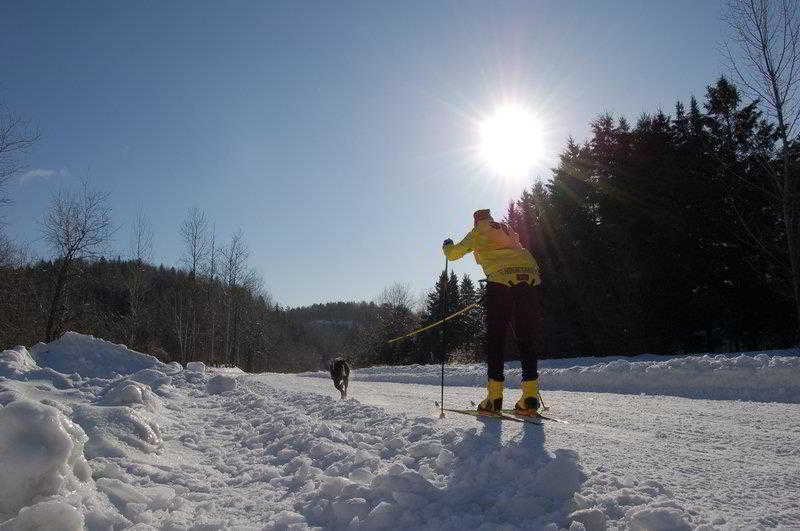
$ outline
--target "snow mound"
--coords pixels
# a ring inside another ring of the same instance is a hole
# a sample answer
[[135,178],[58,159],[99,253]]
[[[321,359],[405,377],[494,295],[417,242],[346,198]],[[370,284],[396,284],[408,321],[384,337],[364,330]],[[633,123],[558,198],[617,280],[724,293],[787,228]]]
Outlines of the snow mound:
[[665,530],[687,531],[694,528],[691,514],[672,498],[672,493],[657,481],[649,480],[642,481],[627,477],[621,478],[602,469],[592,474],[583,485],[581,490],[574,495],[573,504],[576,510],[569,515],[569,522],[579,522],[588,531],[612,528],[639,530]]
[[205,364],[202,362],[188,362],[186,368],[187,371],[205,373],[207,369]]
[[546,387],[568,390],[681,396],[695,398],[800,403],[800,357],[757,355],[752,356],[742,355],[732,357],[720,355],[707,355],[674,358],[659,362],[632,362],[620,360],[585,367],[545,370],[542,379]]
[[[631,358],[581,358],[562,360],[543,360],[540,365],[540,381],[543,389],[611,393],[664,395],[721,400],[743,400],[769,402],[800,403],[800,358],[795,351],[773,351],[768,352],[731,355],[705,355],[671,357],[644,355]],[[441,381],[440,365],[412,365],[403,367],[382,366],[359,369],[351,372],[351,381],[373,381],[438,385]],[[486,379],[486,364],[448,365],[445,370],[445,384],[451,386],[484,386]],[[505,387],[518,387],[521,380],[521,368],[518,361],[505,364]],[[329,374],[323,371],[299,374],[306,377],[329,378]]]
[[97,401],[97,405],[116,406],[133,406],[140,405],[151,411],[157,411],[161,406],[160,401],[148,385],[129,379],[123,379],[113,383],[104,390]]
[[[84,444],[89,440],[83,430],[68,419],[56,408],[28,400],[18,400],[0,409],[0,512],[13,515],[22,508],[34,504],[37,498],[63,493],[68,490],[74,490],[76,483],[90,480],[91,472],[83,454]],[[27,515],[20,515],[24,522],[36,522],[42,512],[50,512],[55,508],[51,505],[31,509]]]
[[184,370],[181,364],[176,361],[171,361],[162,368],[167,375],[174,375]]
[[77,373],[86,378],[112,378],[120,374],[127,375],[147,368],[161,368],[165,365],[153,356],[137,352],[129,349],[124,345],[119,345],[100,339],[74,332],[66,332],[62,337],[48,344],[40,343],[33,347],[32,352],[33,357],[41,367],[47,367],[64,374]]
[[16,531],[37,531],[45,529],[55,531],[84,531],[84,515],[70,504],[57,500],[51,500],[38,503],[32,506],[22,508],[16,518],[8,524],[10,528]]
[[61,389],[73,388],[81,379],[80,375],[74,374],[67,376],[50,368],[43,368],[39,367],[27,349],[22,346],[18,346],[11,349],[0,352],[0,377],[10,378],[17,380],[51,380],[54,386]]
[[144,384],[150,387],[152,390],[157,391],[160,387],[172,384],[172,377],[157,369],[143,369],[129,376],[127,379]]
[[238,384],[237,377],[222,374],[218,374],[209,380],[207,386],[207,390],[208,394],[220,394],[235,390]]
[[24,346],[17,346],[11,349],[0,352],[0,376],[17,379],[27,372],[38,368],[38,367],[28,351]]
[[109,499],[126,518],[138,525],[133,529],[156,529],[152,526],[157,525],[154,512],[168,508],[172,508],[177,499],[175,489],[164,486],[158,486],[147,489],[132,486],[118,479],[110,478],[99,478],[96,483],[98,490],[106,494]]
[[86,456],[91,459],[99,457],[130,457],[131,449],[147,454],[154,453],[162,446],[163,442],[160,427],[156,422],[148,419],[141,413],[129,407],[123,406],[99,406],[81,405],[76,407],[73,413],[73,421],[81,426],[89,438],[85,446]]

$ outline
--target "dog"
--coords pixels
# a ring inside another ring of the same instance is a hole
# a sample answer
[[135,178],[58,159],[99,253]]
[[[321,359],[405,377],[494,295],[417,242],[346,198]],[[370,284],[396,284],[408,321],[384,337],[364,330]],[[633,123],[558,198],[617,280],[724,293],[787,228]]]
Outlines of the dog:
[[329,368],[332,380],[336,388],[341,394],[341,398],[344,399],[347,397],[347,390],[349,381],[350,367],[347,361],[343,357],[338,357],[331,361]]

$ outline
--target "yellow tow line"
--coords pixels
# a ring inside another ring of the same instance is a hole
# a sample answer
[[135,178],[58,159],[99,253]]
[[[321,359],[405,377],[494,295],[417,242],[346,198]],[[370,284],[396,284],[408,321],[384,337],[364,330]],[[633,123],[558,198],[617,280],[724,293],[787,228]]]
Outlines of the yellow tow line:
[[392,343],[408,337],[410,337],[424,331],[437,326],[479,305],[480,301],[475,303],[471,304],[452,314],[439,321],[404,335],[394,339],[388,341],[387,343]]

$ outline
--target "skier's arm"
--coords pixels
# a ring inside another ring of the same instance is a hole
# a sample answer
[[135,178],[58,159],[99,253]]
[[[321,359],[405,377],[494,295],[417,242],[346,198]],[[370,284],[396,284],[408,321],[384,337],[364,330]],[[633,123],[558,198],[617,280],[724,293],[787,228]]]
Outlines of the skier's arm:
[[443,251],[448,260],[457,260],[473,250],[474,228],[458,243],[456,244],[443,245]]

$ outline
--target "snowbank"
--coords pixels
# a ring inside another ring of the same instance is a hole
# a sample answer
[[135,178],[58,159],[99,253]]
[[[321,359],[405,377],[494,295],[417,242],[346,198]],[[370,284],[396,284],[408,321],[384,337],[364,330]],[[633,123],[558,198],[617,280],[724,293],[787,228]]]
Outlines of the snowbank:
[[75,406],[72,419],[90,436],[86,444],[86,456],[91,458],[104,457],[133,457],[137,451],[148,454],[157,452],[163,443],[160,426],[141,412],[126,406],[102,407],[86,405]]
[[161,406],[159,398],[156,396],[149,385],[129,379],[122,379],[111,384],[101,392],[96,403],[100,405],[113,406],[141,406],[151,411],[155,411]]
[[208,394],[220,394],[235,390],[238,384],[236,376],[231,376],[223,374],[214,375],[208,382],[207,389]]
[[[669,395],[693,398],[800,403],[800,356],[790,351],[731,355],[708,355],[669,357],[640,356],[633,358],[581,358],[561,360],[544,360],[540,365],[540,381],[543,389],[577,391]],[[399,367],[372,367],[351,371],[351,381],[377,381],[439,385],[441,381],[441,367],[436,365],[412,365]],[[485,364],[445,365],[445,384],[451,386],[484,386],[486,377]],[[521,378],[521,369],[518,361],[505,364],[506,387],[519,387]],[[321,371],[300,374],[307,377],[329,378],[328,372]]]
[[0,376],[11,378],[19,378],[25,373],[38,367],[26,348],[23,346],[17,346],[12,349],[5,350],[0,353]]
[[55,408],[28,400],[17,400],[0,409],[0,498],[0,513],[12,514],[46,496],[62,493],[76,488],[76,483],[87,481],[90,477],[89,467],[83,455],[83,448],[88,438],[84,432]]
[[157,390],[164,386],[170,385],[172,382],[172,377],[157,369],[143,369],[131,375],[127,379],[147,385],[153,390]]
[[681,396],[695,398],[800,403],[800,357],[770,356],[763,353],[754,356],[744,355],[729,357],[720,355],[676,358],[661,362],[636,362],[618,361],[586,367],[544,370],[542,378],[545,387],[567,390],[638,393]]
[[[0,530],[53,529],[69,531],[123,529],[143,520],[129,517],[139,515],[134,507],[115,507],[111,496],[92,479],[92,468],[99,473],[121,468],[108,459],[133,460],[159,451],[163,444],[157,413],[164,407],[154,389],[169,387],[173,379],[163,371],[175,372],[173,368],[160,363],[153,358],[108,342],[69,332],[57,342],[35,346],[33,357],[24,346],[0,352]],[[50,367],[39,367],[36,357],[43,364],[50,364],[63,370],[83,370],[85,375],[73,373],[68,376]],[[118,378],[119,373],[131,374],[129,378]]]
[[32,354],[38,365],[42,367],[47,367],[64,374],[78,373],[85,378],[112,378],[118,375],[126,375],[148,368],[159,368],[165,365],[153,356],[130,350],[124,345],[119,345],[87,335],[79,334],[75,332],[66,332],[61,338],[48,344],[40,343],[33,347]]
[[27,507],[22,508],[16,518],[0,525],[0,529],[7,529],[15,531],[35,531],[47,529],[55,531],[83,531],[85,527],[85,517],[79,510],[65,502],[56,500],[50,500]]
[[194,372],[205,373],[207,369],[205,364],[202,362],[187,362],[186,370]]

